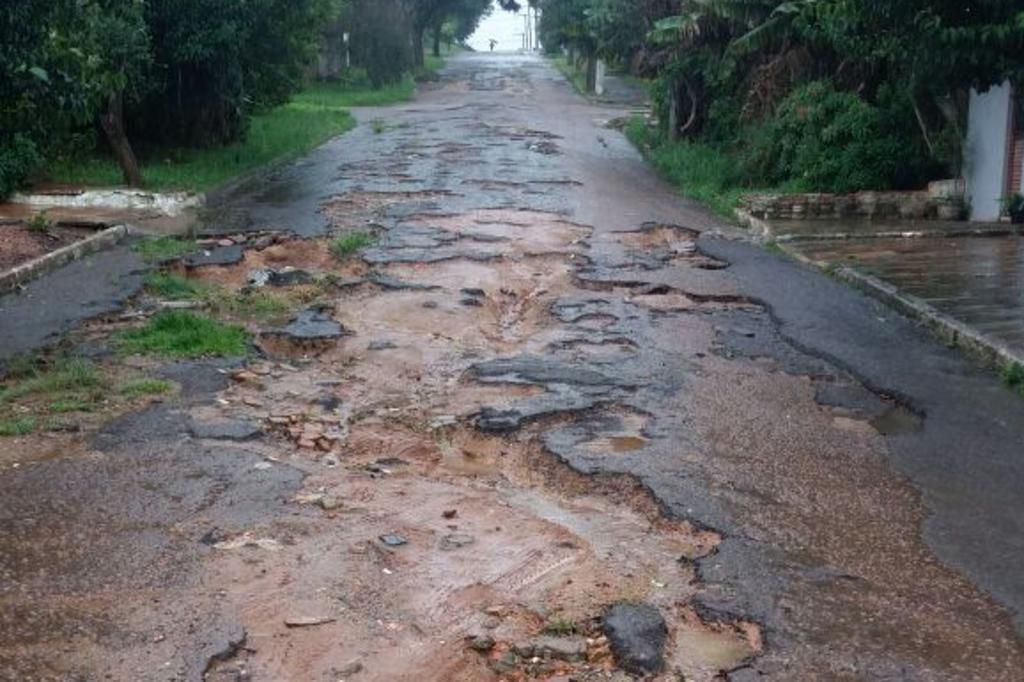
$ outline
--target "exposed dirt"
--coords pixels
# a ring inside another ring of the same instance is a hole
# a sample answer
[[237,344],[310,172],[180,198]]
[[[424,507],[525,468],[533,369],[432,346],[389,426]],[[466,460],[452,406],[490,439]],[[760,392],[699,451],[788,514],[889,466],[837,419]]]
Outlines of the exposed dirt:
[[[233,364],[171,363],[162,369],[182,387],[179,396],[66,439],[17,441],[30,466],[0,470],[7,532],[0,562],[0,675],[13,679],[264,680],[594,680],[1013,679],[1024,659],[1007,614],[956,570],[937,561],[919,534],[928,513],[919,494],[887,465],[888,437],[915,437],[928,419],[785,341],[767,308],[728,279],[729,263],[702,255],[695,231],[670,222],[680,199],[659,185],[630,186],[631,152],[620,152],[625,169],[594,153],[593,126],[522,114],[509,95],[561,92],[544,67],[468,68],[379,132],[362,132],[322,148],[265,193],[276,202],[321,211],[329,234],[249,245],[236,265],[180,268],[182,275],[235,288],[265,286],[294,306],[295,320],[282,327],[247,321],[263,356]],[[614,651],[604,616],[619,603],[642,604],[664,621],[663,666],[646,676]],[[102,354],[107,334],[151,312],[140,306],[81,333],[80,345]],[[342,260],[330,252],[331,236],[355,230],[372,233],[375,243]],[[268,270],[306,273],[313,279],[263,285],[254,275]]]
[[95,233],[93,229],[54,226],[41,231],[30,230],[25,222],[12,224],[0,224],[0,271],[4,271],[85,238]]

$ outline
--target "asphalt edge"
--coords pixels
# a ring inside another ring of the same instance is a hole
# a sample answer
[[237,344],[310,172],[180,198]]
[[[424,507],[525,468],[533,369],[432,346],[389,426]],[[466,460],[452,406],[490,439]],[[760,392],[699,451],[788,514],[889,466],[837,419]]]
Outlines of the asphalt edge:
[[117,244],[129,234],[128,225],[122,224],[110,227],[79,241],[14,267],[0,274],[0,294],[10,293],[29,282],[72,262]]

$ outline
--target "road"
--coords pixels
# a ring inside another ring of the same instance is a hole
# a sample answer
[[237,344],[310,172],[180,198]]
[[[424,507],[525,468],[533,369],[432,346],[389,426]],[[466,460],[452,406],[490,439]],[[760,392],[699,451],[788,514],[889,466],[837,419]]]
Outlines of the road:
[[[286,337],[242,370],[228,362],[172,363],[159,370],[182,386],[177,396],[82,434],[0,441],[0,678],[67,680],[373,680],[624,679],[650,665],[657,679],[1011,680],[1023,677],[1024,402],[910,323],[842,284],[762,249],[658,179],[619,132],[604,125],[623,112],[589,104],[538,57],[496,54],[462,56],[409,106],[360,112],[362,126],[294,163],[217,196],[211,224],[227,230],[289,230],[299,237],[247,253],[241,263],[195,269],[192,276],[241,287],[253,269],[293,267],[332,276],[317,313],[340,324],[345,334],[307,344]],[[378,241],[344,264],[331,259],[325,233],[373,231]],[[608,628],[610,607],[643,603],[647,628]]]

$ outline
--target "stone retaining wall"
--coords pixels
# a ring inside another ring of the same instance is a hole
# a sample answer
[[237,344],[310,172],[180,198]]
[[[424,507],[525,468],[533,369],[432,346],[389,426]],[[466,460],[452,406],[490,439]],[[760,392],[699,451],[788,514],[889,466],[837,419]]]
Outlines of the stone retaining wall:
[[760,220],[785,219],[863,217],[878,219],[924,219],[961,220],[966,218],[966,207],[963,201],[963,187],[961,181],[943,181],[932,183],[927,190],[902,192],[879,192],[869,191],[847,194],[808,193],[788,194],[766,194],[748,195],[742,202],[743,211]]

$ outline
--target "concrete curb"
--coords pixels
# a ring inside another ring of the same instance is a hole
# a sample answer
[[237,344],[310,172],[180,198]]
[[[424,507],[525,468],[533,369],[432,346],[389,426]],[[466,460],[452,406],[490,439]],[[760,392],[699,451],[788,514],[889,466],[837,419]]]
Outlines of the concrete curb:
[[895,286],[880,279],[845,266],[832,270],[797,252],[783,247],[784,252],[798,261],[835,277],[874,297],[900,313],[918,322],[932,334],[950,346],[957,348],[987,365],[999,369],[1015,363],[1024,365],[1024,356],[995,340],[942,312],[920,299],[901,291]]
[[15,290],[26,283],[75,260],[112,246],[129,234],[127,225],[116,225],[91,236],[20,265],[0,274],[0,294]]

